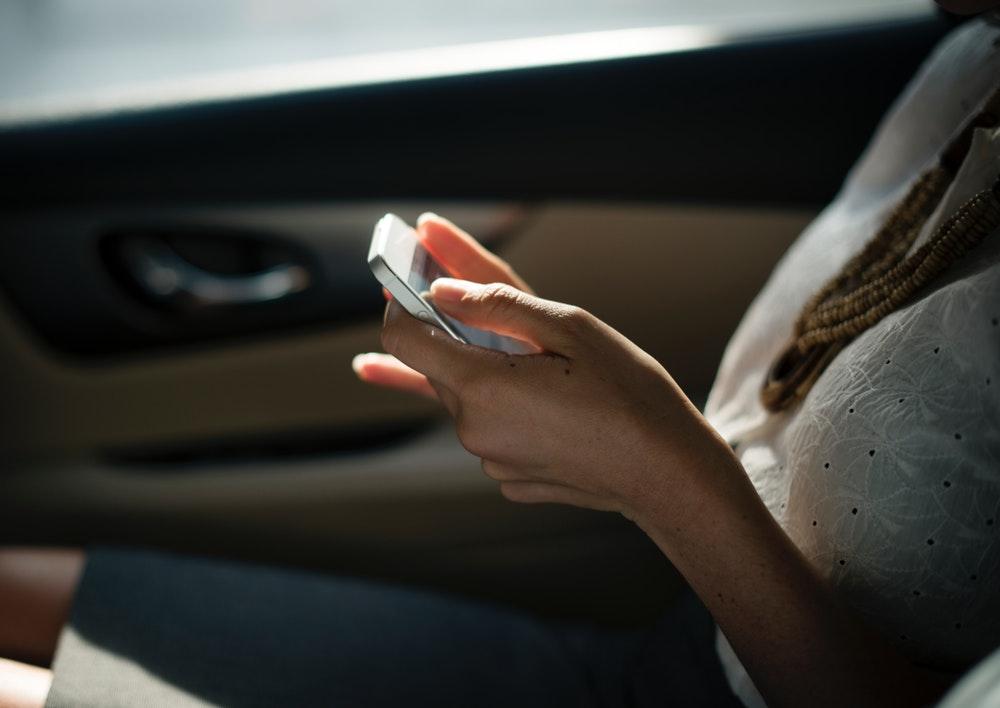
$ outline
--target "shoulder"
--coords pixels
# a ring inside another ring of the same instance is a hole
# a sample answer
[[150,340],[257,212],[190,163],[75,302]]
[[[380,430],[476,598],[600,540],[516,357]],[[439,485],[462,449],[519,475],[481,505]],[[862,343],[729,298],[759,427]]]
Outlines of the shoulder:
[[966,23],[952,32],[935,48],[883,119],[864,153],[849,175],[839,200],[859,205],[899,188],[922,170],[995,86],[1000,70],[1000,49],[995,41],[1000,37],[1000,28],[980,18]]

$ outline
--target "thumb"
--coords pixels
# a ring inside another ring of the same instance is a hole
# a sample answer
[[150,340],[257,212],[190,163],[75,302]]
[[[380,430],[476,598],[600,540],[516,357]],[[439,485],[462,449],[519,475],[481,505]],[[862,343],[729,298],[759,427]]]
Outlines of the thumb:
[[482,284],[450,278],[439,278],[432,283],[430,294],[435,305],[447,314],[470,326],[527,341],[549,352],[562,353],[573,337],[576,326],[589,316],[578,308],[540,298],[503,283]]

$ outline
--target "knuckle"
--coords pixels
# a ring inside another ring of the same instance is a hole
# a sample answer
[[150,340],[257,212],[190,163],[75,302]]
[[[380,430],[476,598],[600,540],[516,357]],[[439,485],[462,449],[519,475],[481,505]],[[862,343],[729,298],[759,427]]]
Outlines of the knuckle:
[[565,307],[560,314],[560,323],[563,329],[568,332],[573,334],[586,332],[591,328],[593,317],[588,311],[580,307],[574,305],[570,305]]
[[479,295],[494,308],[504,308],[516,303],[520,297],[520,292],[512,286],[506,283],[492,283],[485,286]]
[[492,283],[485,286],[479,294],[480,301],[485,307],[485,316],[492,320],[501,320],[522,302],[524,296],[522,292],[507,283]]
[[575,305],[568,305],[565,310],[563,317],[566,322],[572,325],[584,325],[590,320],[590,314],[587,310]]
[[517,290],[507,283],[499,282],[495,282],[485,285],[481,292],[483,297],[491,299],[508,300],[516,296]]

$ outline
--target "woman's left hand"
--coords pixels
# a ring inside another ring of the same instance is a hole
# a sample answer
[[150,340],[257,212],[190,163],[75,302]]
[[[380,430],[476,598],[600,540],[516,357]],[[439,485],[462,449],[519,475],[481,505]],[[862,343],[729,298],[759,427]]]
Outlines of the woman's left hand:
[[538,347],[541,354],[510,355],[458,342],[441,330],[411,317],[395,301],[388,304],[382,338],[385,350],[427,377],[454,420],[459,438],[466,449],[482,459],[484,473],[499,482],[503,496],[518,502],[554,502],[620,512],[630,518],[647,511],[648,504],[665,502],[664,484],[687,486],[684,471],[694,460],[705,462],[714,446],[726,447],[660,364],[616,331],[582,309],[545,300],[503,284],[485,285],[442,277],[433,284],[430,292],[436,307],[466,324],[524,340]]

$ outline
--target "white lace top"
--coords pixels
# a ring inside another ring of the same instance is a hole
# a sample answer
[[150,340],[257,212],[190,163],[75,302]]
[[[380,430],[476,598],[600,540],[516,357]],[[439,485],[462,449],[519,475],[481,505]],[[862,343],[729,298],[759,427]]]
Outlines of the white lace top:
[[[789,338],[793,322],[804,302],[872,236],[912,183],[1000,81],[1000,27],[981,18],[955,30],[935,52],[890,113],[837,198],[802,235],[781,262],[749,310],[728,347],[705,411],[711,423],[732,443],[763,500],[792,539],[850,606],[912,658],[941,667],[964,667],[1000,644],[1000,233],[993,234],[906,307],[890,315],[850,344],[828,367],[801,405],[781,414],[767,414],[758,398],[767,369]],[[923,245],[937,224],[973,194],[988,187],[1000,172],[1000,130],[978,130],[962,170],[913,248]],[[750,707],[764,704],[721,632],[717,646],[733,690]]]

